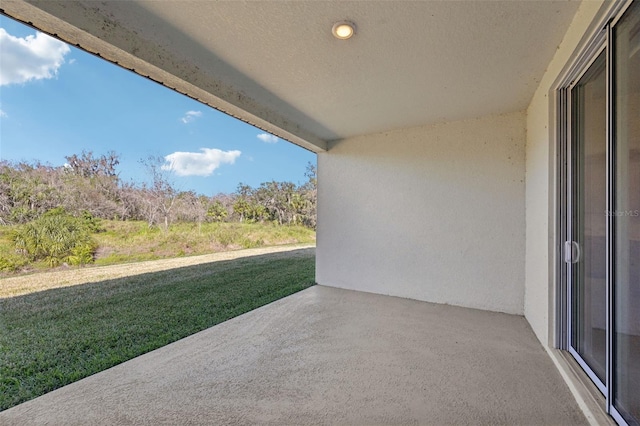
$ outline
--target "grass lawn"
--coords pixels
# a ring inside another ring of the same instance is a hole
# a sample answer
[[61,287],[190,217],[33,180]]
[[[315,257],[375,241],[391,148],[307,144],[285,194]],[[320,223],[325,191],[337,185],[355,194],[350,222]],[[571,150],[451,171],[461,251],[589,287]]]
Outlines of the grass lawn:
[[205,264],[70,287],[52,289],[26,295],[0,299],[0,411],[8,408],[172,342],[311,286],[314,282],[315,260],[313,251],[309,250],[292,255],[273,254]]

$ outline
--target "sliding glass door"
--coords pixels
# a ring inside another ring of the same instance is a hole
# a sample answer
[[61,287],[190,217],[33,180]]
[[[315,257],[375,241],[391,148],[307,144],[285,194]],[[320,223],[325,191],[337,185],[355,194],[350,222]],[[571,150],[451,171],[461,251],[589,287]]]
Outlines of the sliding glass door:
[[613,404],[628,423],[640,424],[640,3],[635,2],[613,29],[614,60],[613,64],[615,81],[614,88],[614,111],[615,171],[614,186],[615,190],[614,233],[614,275],[612,353]]
[[606,241],[606,166],[607,129],[606,124],[607,111],[606,106],[606,57],[603,51],[596,58],[583,75],[571,89],[571,129],[572,177],[571,198],[572,202],[571,231],[572,250],[571,285],[571,350],[603,391],[606,378]]
[[565,279],[561,300],[566,300],[564,330],[559,330],[566,340],[560,345],[569,351],[606,398],[607,410],[619,424],[640,425],[640,2],[630,2],[612,17],[605,30],[591,45],[571,74],[560,95],[566,147],[563,151],[563,180],[565,187],[563,206],[564,262],[561,270]]

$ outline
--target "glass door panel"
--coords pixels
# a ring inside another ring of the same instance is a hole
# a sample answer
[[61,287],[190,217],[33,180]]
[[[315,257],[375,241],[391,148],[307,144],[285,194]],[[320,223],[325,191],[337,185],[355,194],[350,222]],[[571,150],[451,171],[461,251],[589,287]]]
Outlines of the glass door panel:
[[615,204],[614,218],[615,222],[615,273],[613,305],[614,318],[613,349],[613,405],[628,424],[640,424],[640,3],[635,2],[614,29],[615,99],[615,141],[616,147]]
[[603,51],[571,90],[572,147],[571,238],[576,248],[571,269],[571,317],[570,342],[573,350],[599,380],[599,386],[603,391],[606,380],[606,350],[607,346],[606,323],[607,316],[606,303],[606,153],[607,142],[606,114],[606,57]]

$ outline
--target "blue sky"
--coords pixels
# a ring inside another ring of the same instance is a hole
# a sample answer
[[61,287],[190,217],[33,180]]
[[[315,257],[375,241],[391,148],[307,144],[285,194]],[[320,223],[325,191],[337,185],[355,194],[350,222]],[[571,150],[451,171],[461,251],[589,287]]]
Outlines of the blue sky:
[[55,166],[64,164],[66,156],[89,150],[98,155],[113,151],[120,155],[120,178],[142,182],[147,178],[139,161],[150,156],[164,156],[174,186],[180,190],[191,190],[207,195],[234,191],[240,182],[254,186],[270,180],[303,183],[307,163],[316,164],[316,154],[275,137],[157,84],[82,51],[64,44],[0,14],[0,160],[19,161],[38,160]]

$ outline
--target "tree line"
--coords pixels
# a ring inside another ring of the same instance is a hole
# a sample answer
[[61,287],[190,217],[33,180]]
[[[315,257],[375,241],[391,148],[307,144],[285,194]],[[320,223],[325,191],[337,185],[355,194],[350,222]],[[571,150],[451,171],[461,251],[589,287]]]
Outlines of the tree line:
[[164,161],[163,157],[150,157],[140,161],[149,176],[148,182],[126,182],[119,178],[117,167],[120,163],[119,155],[114,152],[95,156],[90,150],[65,157],[67,162],[64,166],[53,166],[36,162],[18,162],[0,161],[0,225],[26,224],[41,217],[51,210],[60,209],[73,216],[118,220],[144,220],[152,227],[167,229],[176,221],[197,223],[210,222],[272,222],[282,225],[301,225],[312,228],[316,226],[317,179],[315,166],[309,162],[306,173],[307,182],[298,185],[291,182],[264,182],[257,189],[241,183],[234,193],[209,196],[178,190],[172,182],[170,172],[163,168]]

